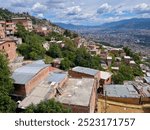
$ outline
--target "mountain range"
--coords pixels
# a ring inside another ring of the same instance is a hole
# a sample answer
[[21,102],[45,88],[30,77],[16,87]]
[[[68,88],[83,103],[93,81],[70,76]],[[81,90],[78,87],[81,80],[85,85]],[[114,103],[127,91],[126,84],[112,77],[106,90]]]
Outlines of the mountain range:
[[128,29],[143,29],[150,30],[150,18],[135,18],[131,19],[128,19],[115,22],[105,23],[101,25],[96,26],[92,26],[76,25],[71,24],[59,23],[54,23],[57,25],[65,29],[74,30],[83,30],[87,29],[85,30],[90,29],[113,29],[117,30]]
[[115,22],[107,23],[97,26],[93,26],[75,25],[71,24],[55,23],[59,26],[65,29],[67,29],[75,31],[81,34],[88,39],[94,40],[96,42],[108,44],[115,46],[128,46],[136,51],[138,51],[137,50],[146,54],[147,53],[149,53],[150,47],[150,18],[135,18],[131,19],[128,19]]

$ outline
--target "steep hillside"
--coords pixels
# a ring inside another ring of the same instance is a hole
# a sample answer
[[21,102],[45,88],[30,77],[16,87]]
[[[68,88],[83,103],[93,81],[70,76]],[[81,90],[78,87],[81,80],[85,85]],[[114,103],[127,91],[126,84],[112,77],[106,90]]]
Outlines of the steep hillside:
[[45,19],[41,19],[30,15],[30,14],[26,12],[22,13],[15,13],[3,8],[0,8],[0,20],[11,20],[11,18],[16,17],[25,17],[26,16],[31,18],[33,23],[33,24],[42,25],[52,26],[54,27],[57,26],[53,24],[49,21]]

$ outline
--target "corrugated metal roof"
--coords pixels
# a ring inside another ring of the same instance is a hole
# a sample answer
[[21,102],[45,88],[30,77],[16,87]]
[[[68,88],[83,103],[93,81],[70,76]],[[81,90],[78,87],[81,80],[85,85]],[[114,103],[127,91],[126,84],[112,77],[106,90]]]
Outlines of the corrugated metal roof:
[[67,74],[65,73],[50,73],[50,74],[47,80],[49,81],[47,82],[53,82],[60,83],[63,79],[67,77]]
[[50,66],[45,64],[40,64],[36,62],[31,63],[33,64],[28,64],[17,69],[16,69],[12,75],[12,79],[13,78],[15,82],[13,83],[18,84],[25,84],[29,81],[39,72],[46,67]]
[[93,75],[95,75],[100,71],[98,70],[89,68],[77,66],[78,67],[74,67],[72,70],[76,72],[83,73],[87,74],[95,76]]
[[61,82],[66,76],[67,78],[67,74],[65,73],[50,73],[47,78],[46,78],[36,86],[30,94],[20,103],[18,107],[21,108],[25,108],[32,104],[32,103],[35,104],[35,105],[40,103],[41,101],[49,99],[49,96],[54,94],[55,93],[54,90],[55,90],[54,88],[58,85],[57,83]]
[[21,73],[17,73],[15,71],[12,75],[12,79],[13,79],[15,84],[25,84],[32,79],[33,75],[34,74],[23,73],[25,74]]
[[140,90],[141,96],[146,97],[150,97],[150,90],[149,92],[150,88],[150,85],[147,83],[140,82],[134,81],[129,81],[125,83],[128,84],[129,86],[129,84],[134,86],[139,92]]
[[138,92],[136,90],[133,86],[134,85],[105,85],[104,88],[104,94],[106,91],[107,96],[114,97],[120,97],[129,98],[127,97],[134,98],[138,98],[139,96]]
[[23,73],[28,74],[34,74],[38,72],[43,68],[46,66],[36,67],[35,68],[36,64],[35,66],[29,66],[31,67],[27,66],[24,66],[19,68],[15,70],[15,73],[22,73],[25,74]]

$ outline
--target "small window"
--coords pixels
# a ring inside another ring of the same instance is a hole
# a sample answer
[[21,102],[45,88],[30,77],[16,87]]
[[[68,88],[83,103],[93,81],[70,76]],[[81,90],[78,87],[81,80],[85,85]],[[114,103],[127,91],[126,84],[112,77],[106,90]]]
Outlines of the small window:
[[8,44],[8,47],[10,47],[10,44]]
[[5,49],[4,45],[2,48],[3,49]]

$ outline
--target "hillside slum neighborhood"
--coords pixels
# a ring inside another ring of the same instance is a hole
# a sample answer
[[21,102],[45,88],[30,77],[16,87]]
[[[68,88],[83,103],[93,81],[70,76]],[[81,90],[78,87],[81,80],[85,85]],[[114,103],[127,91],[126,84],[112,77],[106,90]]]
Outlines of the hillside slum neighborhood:
[[[39,34],[46,35],[51,32],[55,31],[62,34],[62,29],[56,27],[46,26],[41,26],[33,25],[31,19],[27,17],[19,17],[11,19],[13,20],[9,21],[0,21],[0,51],[4,52],[9,61],[9,65],[11,72],[11,76],[14,81],[14,91],[11,96],[16,99],[19,109],[26,109],[29,105],[33,104],[37,105],[42,101],[51,99],[53,98],[61,103],[66,107],[70,107],[72,111],[77,113],[112,112],[150,112],[150,67],[144,64],[140,64],[140,68],[141,68],[144,75],[140,77],[136,77],[133,81],[126,81],[122,84],[115,84],[112,79],[112,77],[115,73],[119,71],[119,67],[123,59],[127,65],[132,67],[136,66],[136,63],[131,56],[126,55],[124,49],[101,45],[92,41],[88,41],[84,38],[80,36],[75,39],[75,42],[78,48],[83,47],[83,46],[89,51],[91,55],[96,55],[100,57],[101,61],[100,63],[103,69],[103,71],[85,67],[79,66],[74,67],[67,71],[61,70],[60,71],[59,67],[63,58],[57,58],[53,60],[52,64],[45,64],[43,59],[35,61],[29,60],[24,60],[24,57],[17,54],[16,49],[17,49],[17,45],[22,44],[22,39],[13,35],[17,30],[16,24],[22,24],[26,30],[30,31],[34,31]],[[57,41],[54,37],[49,41],[43,43],[43,47],[48,50],[51,44],[58,44],[62,47],[66,45],[61,41]],[[149,57],[141,56],[142,61],[144,61]],[[116,54],[118,55],[112,58],[112,54]]]

